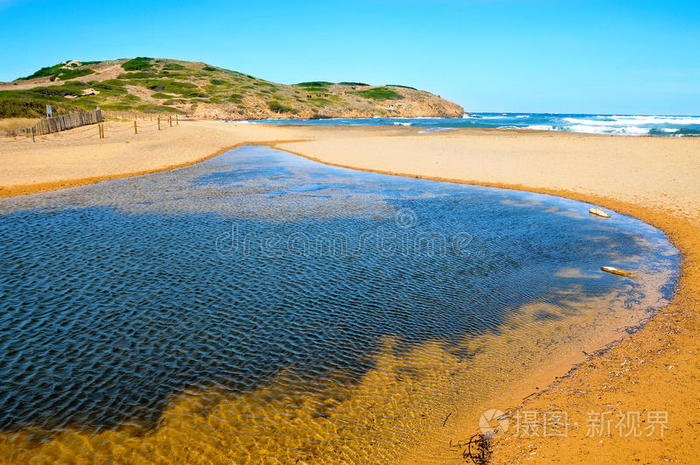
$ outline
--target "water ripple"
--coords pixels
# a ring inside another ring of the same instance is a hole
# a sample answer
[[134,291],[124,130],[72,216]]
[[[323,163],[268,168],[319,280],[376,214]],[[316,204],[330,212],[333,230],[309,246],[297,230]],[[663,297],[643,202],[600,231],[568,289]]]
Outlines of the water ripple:
[[[188,168],[50,193],[6,199],[0,202],[0,306],[0,440],[8,460],[19,462],[44,456],[55,462],[97,456],[124,463],[167,461],[260,463],[327,460],[340,462],[389,461],[411,447],[455,405],[470,406],[495,388],[482,378],[497,359],[499,373],[529,364],[559,345],[544,341],[584,339],[598,318],[616,318],[615,323],[636,321],[666,302],[674,288],[679,256],[660,231],[620,214],[608,220],[589,218],[585,204],[547,196],[377,175],[323,166],[267,148],[245,147]],[[637,281],[601,274],[601,263],[635,269],[641,276]],[[373,451],[385,451],[380,461]]]

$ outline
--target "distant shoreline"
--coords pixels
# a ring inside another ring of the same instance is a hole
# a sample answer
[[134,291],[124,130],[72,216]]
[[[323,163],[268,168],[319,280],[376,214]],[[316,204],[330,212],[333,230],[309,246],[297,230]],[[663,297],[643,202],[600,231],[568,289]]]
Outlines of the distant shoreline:
[[531,130],[629,136],[680,137],[700,137],[700,116],[660,115],[619,115],[585,114],[533,113],[522,112],[518,113],[509,113],[471,112],[460,118],[446,117],[435,118],[431,117],[421,117],[329,118],[303,119],[297,118],[257,119],[244,121],[257,124],[261,123],[299,125],[327,125],[372,126],[400,126],[421,127],[427,130],[437,130],[469,128],[478,129],[500,129]]

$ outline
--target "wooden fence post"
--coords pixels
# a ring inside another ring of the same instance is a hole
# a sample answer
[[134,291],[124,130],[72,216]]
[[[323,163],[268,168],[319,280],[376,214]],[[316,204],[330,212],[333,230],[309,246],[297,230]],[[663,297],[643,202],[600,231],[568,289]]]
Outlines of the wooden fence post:
[[137,126],[137,122],[135,119],[134,121],[134,134],[138,134]]
[[31,129],[31,134],[32,142],[35,142],[35,140],[34,127],[33,126],[29,129]]
[[160,124],[160,115],[157,116],[157,120],[158,130],[160,130],[161,129]]
[[176,116],[176,125],[179,125],[179,121],[177,113]]
[[172,127],[172,117],[173,116],[169,115],[169,126]]

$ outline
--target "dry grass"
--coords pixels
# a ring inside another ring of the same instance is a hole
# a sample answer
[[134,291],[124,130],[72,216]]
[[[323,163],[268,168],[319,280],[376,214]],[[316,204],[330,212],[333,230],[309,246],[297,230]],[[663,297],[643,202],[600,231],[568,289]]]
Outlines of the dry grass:
[[0,119],[0,135],[8,135],[9,132],[16,129],[26,128],[32,126],[38,122],[38,119],[32,118],[6,118],[4,119]]

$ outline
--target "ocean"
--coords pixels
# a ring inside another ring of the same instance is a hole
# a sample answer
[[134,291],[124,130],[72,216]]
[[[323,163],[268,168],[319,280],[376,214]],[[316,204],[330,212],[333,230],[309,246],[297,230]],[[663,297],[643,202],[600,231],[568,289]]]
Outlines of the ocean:
[[345,125],[354,125],[383,126],[387,125],[424,127],[428,131],[446,130],[460,128],[480,128],[521,129],[632,136],[684,137],[700,136],[700,116],[619,115],[589,114],[527,113],[469,113],[460,118],[379,118],[357,119],[345,118],[314,120],[297,120],[275,119],[255,121],[265,123]]

